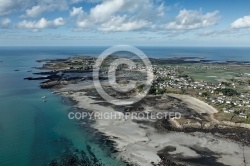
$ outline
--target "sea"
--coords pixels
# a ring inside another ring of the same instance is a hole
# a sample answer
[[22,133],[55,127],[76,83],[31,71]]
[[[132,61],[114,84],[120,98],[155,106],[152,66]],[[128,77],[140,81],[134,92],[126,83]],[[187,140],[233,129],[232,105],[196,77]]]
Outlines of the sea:
[[[28,81],[23,79],[26,77],[32,77],[34,72],[40,72],[34,67],[39,67],[43,64],[36,61],[42,59],[51,59],[64,58],[82,55],[97,56],[108,47],[0,47],[0,166],[44,166],[52,162],[50,161],[63,159],[67,153],[71,153],[72,149],[76,151],[84,151],[89,158],[93,158],[93,154],[103,165],[112,166],[122,166],[127,164],[117,159],[112,152],[112,144],[108,144],[103,136],[96,133],[88,124],[84,126],[79,125],[79,122],[69,119],[68,114],[73,108],[73,103],[57,94],[52,94],[50,90],[39,89],[39,81]],[[250,62],[250,48],[212,48],[206,47],[202,48],[188,47],[139,47],[147,56],[158,58],[185,57],[206,57],[207,60],[222,61],[246,61]],[[46,102],[42,101],[42,96],[46,96]]]

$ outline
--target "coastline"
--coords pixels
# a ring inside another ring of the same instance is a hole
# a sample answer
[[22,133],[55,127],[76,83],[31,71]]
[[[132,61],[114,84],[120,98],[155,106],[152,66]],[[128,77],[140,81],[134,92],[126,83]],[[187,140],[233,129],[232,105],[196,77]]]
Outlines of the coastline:
[[[213,118],[213,114],[218,112],[215,108],[204,102],[188,95],[184,95],[169,93],[162,96],[151,96],[153,100],[151,102],[149,97],[135,109],[140,110],[140,106],[143,107],[142,112],[155,112],[160,111],[167,112],[172,110],[167,108],[175,108],[175,104],[179,105],[182,113],[186,114],[185,111],[199,119],[204,114],[209,115],[200,121],[204,120],[209,124],[203,126],[202,122],[194,126],[181,124],[174,119],[158,121],[153,119],[142,119],[138,120],[122,118],[118,119],[101,119],[95,118],[91,124],[92,128],[112,142],[111,146],[115,149],[114,153],[121,161],[125,161],[132,165],[144,165],[148,166],[157,165],[161,166],[170,165],[175,165],[179,166],[201,164],[205,161],[210,165],[231,165],[240,166],[250,162],[244,156],[250,155],[249,143],[249,139],[241,141],[241,136],[248,137],[248,135],[240,135],[237,127],[243,127],[245,126],[228,125]],[[46,76],[52,74],[52,79],[48,81],[43,82],[42,85],[48,85],[44,88],[52,89],[57,93],[71,99],[76,103],[75,107],[79,108],[83,112],[108,113],[114,113],[123,114],[118,107],[113,106],[102,100],[95,90],[91,76],[77,77],[67,78],[67,80],[56,80],[59,78],[53,73],[45,73]],[[65,70],[56,67],[57,62],[55,59],[53,63],[39,69],[51,69],[61,71]],[[237,133],[235,138],[229,134],[231,131]],[[164,96],[163,103],[156,101]],[[86,70],[80,70],[76,73],[86,73]],[[71,73],[71,70],[66,69],[64,73]],[[106,85],[105,78],[101,85]],[[57,84],[50,86],[50,82]],[[170,101],[170,107],[166,102]],[[79,120],[78,124],[82,124],[81,120]],[[85,61],[85,56],[81,58]],[[65,61],[60,59],[59,61]]]
[[[190,149],[190,147],[197,146],[197,148],[205,147],[217,154],[220,154],[217,160],[226,165],[230,164],[242,166],[244,163],[240,156],[250,154],[250,148],[243,145],[244,149],[237,143],[229,140],[217,137],[213,135],[200,132],[189,133],[177,132],[161,133],[152,126],[137,123],[130,119],[114,119],[110,120],[100,119],[95,119],[95,123],[91,126],[108,137],[111,141],[115,142],[114,147],[117,149],[119,158],[132,164],[146,166],[159,165],[162,161],[161,155],[158,153],[166,147],[177,147],[176,154],[182,153],[185,159],[199,157],[201,156],[195,150]],[[87,110],[97,112],[101,110],[103,112],[114,112],[114,108],[103,106],[100,104],[90,96],[83,92],[78,92],[92,87],[90,82],[89,85],[84,86],[84,84],[72,84],[57,90],[59,92],[63,95],[72,99],[77,102],[76,107]],[[238,153],[233,160],[231,156],[237,154]],[[179,164],[187,164],[183,163],[176,161]],[[172,162],[175,162],[175,159],[171,159]],[[246,159],[249,163],[248,159]]]

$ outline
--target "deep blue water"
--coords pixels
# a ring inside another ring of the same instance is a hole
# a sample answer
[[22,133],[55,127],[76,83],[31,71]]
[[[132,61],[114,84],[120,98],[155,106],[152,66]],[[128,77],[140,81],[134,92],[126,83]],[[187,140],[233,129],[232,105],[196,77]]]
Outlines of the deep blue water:
[[[206,57],[207,60],[224,61],[250,61],[250,47],[244,47],[240,48],[234,47],[137,47],[140,49],[149,57],[161,58],[178,57]],[[107,47],[0,47],[0,54],[8,54],[8,56],[15,56],[16,54],[28,56],[32,56],[32,58],[37,57],[47,57],[51,58],[58,57],[64,57],[78,55],[83,55],[96,56],[102,53]]]
[[214,48],[206,47],[141,47],[142,50],[150,57],[164,58],[175,57],[204,57],[208,60],[221,61],[250,61],[250,47],[248,48],[234,48],[212,47]]
[[[67,115],[70,105],[63,104],[61,97],[53,94],[48,90],[41,90],[38,85],[40,81],[26,81],[22,78],[32,76],[32,72],[38,72],[33,67],[42,65],[35,60],[51,58],[64,58],[76,55],[86,55],[97,56],[108,47],[0,47],[0,166],[7,166],[46,165],[50,160],[59,156],[67,147],[71,145],[80,149],[86,150],[86,144],[91,145],[93,151],[100,160],[107,165],[121,165],[123,164],[110,157],[100,144],[93,142],[93,138],[87,130],[80,129],[76,122],[68,119]],[[166,58],[180,56],[180,57],[193,56],[205,57],[209,60],[226,61],[226,60],[237,61],[250,61],[250,48],[191,48],[169,47],[140,47],[149,57]],[[48,96],[47,102],[43,103],[41,99],[42,96]],[[67,140],[65,143],[59,140]],[[32,70],[31,73],[26,71]]]

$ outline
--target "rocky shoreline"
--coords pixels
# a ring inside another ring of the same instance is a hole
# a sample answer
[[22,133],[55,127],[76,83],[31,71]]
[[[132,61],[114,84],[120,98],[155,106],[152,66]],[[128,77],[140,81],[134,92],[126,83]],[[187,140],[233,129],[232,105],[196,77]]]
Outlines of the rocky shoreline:
[[[173,166],[196,165],[206,165],[203,160],[213,165],[224,166],[233,163],[240,166],[245,164],[250,161],[243,160],[240,156],[250,154],[250,150],[249,146],[250,140],[250,132],[244,128],[214,124],[211,128],[183,127],[179,128],[171,123],[172,119],[163,119],[155,121],[146,119],[140,120],[127,119],[106,121],[101,119],[95,119],[91,126],[99,133],[103,135],[113,149],[113,153],[117,153],[120,159],[136,165]],[[193,116],[192,119],[201,119],[205,121],[211,120],[202,114],[187,103],[177,98],[162,96],[149,96],[138,103],[129,107],[121,107],[113,106],[103,101],[94,89],[92,81],[92,76],[88,74],[92,71],[88,69],[85,70],[81,69],[77,70],[73,69],[59,70],[58,69],[34,74],[43,76],[44,77],[26,78],[28,80],[46,80],[39,85],[43,88],[52,89],[71,99],[76,102],[76,107],[85,111],[96,112],[101,110],[105,112],[113,112],[118,110],[122,112],[128,112],[165,111],[170,110],[181,111],[186,117]],[[40,62],[58,63],[66,60],[51,61],[48,60]],[[229,156],[237,153],[237,157],[235,157],[235,161],[230,160]],[[78,73],[82,74],[78,78],[74,75]],[[48,70],[48,66],[42,68]],[[219,146],[223,149],[215,149]],[[79,121],[79,125],[84,124]],[[228,145],[229,145],[235,148],[228,147]],[[226,152],[231,150],[231,152]]]
[[[127,122],[128,124],[135,123],[140,127],[134,130],[136,130],[140,128],[140,130],[145,128],[147,132],[152,132],[151,130],[155,130],[153,129],[156,128],[156,131],[153,132],[155,134],[160,132],[161,133],[157,139],[154,141],[159,140],[159,138],[164,137],[165,133],[170,136],[171,136],[175,135],[176,131],[178,133],[183,133],[182,136],[185,137],[191,137],[187,135],[190,135],[196,139],[196,137],[200,139],[200,137],[196,135],[197,131],[199,133],[204,133],[205,138],[207,134],[212,135],[210,136],[214,137],[210,139],[222,139],[223,142],[230,142],[227,137],[223,137],[223,132],[221,137],[217,137],[217,133],[221,131],[222,132],[226,130],[224,129],[217,130],[216,128],[210,130],[214,132],[209,132],[205,130],[201,130],[194,128],[187,129],[183,130],[178,130],[175,128],[169,128],[170,124],[169,126],[167,122],[162,123],[166,126],[164,126],[164,130],[157,128],[157,126],[158,122],[147,123],[146,121],[142,123],[138,121],[130,121],[132,122]],[[156,151],[159,154],[157,154],[160,158],[159,162],[148,164],[151,165],[181,165],[179,166],[186,165],[194,165],[192,164],[184,164],[178,160],[172,158],[159,153],[162,150],[160,149]],[[120,148],[117,148],[117,144],[119,144],[121,138],[119,134],[118,135],[114,133],[110,135],[109,131],[98,130],[103,127],[97,126],[95,126],[96,124],[93,126],[100,132],[108,136],[111,141],[112,139],[115,143],[114,146],[121,154],[124,153]],[[66,95],[66,96],[71,97],[75,100],[78,101],[77,107],[81,108],[90,109],[91,111],[91,107],[95,110],[94,106],[98,106],[99,108],[102,104],[103,106],[102,102],[98,102],[100,104],[94,104],[93,108],[90,101],[90,107],[86,106],[86,102],[80,104],[81,102],[78,97],[83,97],[83,94],[79,95],[72,92],[72,95]],[[140,165],[138,162],[133,161],[133,158],[129,157],[125,155],[121,155],[123,156],[122,160],[129,161],[128,157],[129,158],[134,162]],[[234,144],[239,144],[236,142],[240,140],[238,136],[238,140],[233,138],[229,138],[237,143],[231,143]],[[65,89],[62,88],[60,91],[62,93],[68,90],[67,88]],[[114,123],[118,125],[121,122],[109,122],[112,124]],[[211,157],[213,158],[213,162],[216,163],[215,157],[214,159],[212,154]],[[99,101],[99,99],[96,95],[95,100]],[[104,104],[104,106],[108,107],[111,105]],[[97,124],[102,122],[98,121],[98,118],[96,121]],[[84,96],[88,98],[86,93]],[[231,130],[227,132],[234,131],[236,130]],[[144,137],[140,137],[141,140]],[[136,149],[132,150],[136,152]],[[208,140],[210,140],[209,135]],[[147,158],[145,155],[145,159]],[[219,163],[216,164],[219,165]],[[93,97],[93,92],[92,95]],[[151,137],[150,140],[152,139]]]

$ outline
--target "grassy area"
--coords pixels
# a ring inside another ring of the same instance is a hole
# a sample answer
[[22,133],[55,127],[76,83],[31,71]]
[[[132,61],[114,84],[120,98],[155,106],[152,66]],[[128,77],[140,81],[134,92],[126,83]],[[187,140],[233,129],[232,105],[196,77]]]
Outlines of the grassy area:
[[205,69],[203,64],[202,66],[199,64],[193,64],[192,67],[188,65],[183,65],[181,66],[191,67],[186,70],[182,69],[183,73],[188,75],[197,81],[201,81],[212,82],[214,83],[220,81],[229,81],[234,78],[237,79],[239,73],[250,73],[250,68],[246,66],[220,66],[220,68],[216,68],[216,66],[214,65],[205,65],[208,67],[206,68]]
[[222,121],[228,121],[236,123],[245,123],[250,124],[250,118],[246,118],[248,119],[238,117],[233,113],[228,113],[220,112],[214,115],[217,120]]

